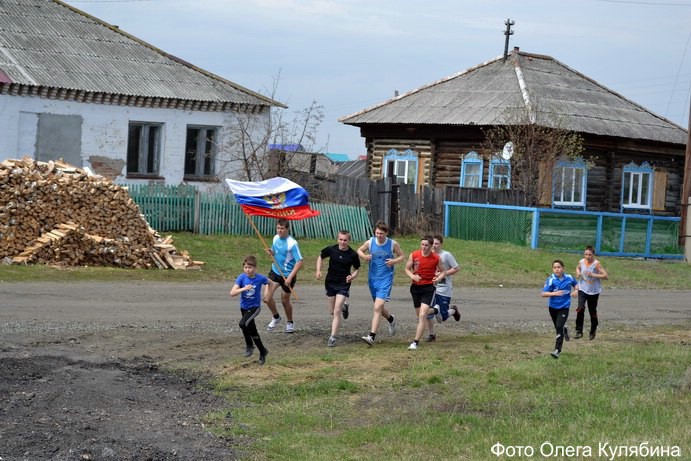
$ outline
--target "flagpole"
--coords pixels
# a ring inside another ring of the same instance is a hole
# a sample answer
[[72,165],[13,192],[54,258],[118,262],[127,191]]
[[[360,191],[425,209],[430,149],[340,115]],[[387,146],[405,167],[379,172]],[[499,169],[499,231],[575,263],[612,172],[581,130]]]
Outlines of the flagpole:
[[[251,225],[255,231],[263,245],[267,253],[270,255],[273,262],[285,282],[286,281],[286,277],[283,272],[282,269],[275,259],[273,253],[268,246],[267,242],[266,242],[258,228],[256,226],[253,220],[249,214],[245,214],[249,221]],[[285,283],[289,288],[292,294],[297,301],[299,299],[296,293],[289,283]]]

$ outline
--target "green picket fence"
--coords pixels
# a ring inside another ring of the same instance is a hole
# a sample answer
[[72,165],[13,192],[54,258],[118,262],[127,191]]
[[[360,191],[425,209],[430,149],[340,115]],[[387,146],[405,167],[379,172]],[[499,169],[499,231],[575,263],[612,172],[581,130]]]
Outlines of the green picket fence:
[[[250,221],[236,202],[232,194],[220,193],[207,194],[199,192],[193,186],[137,185],[127,186],[131,197],[137,204],[152,228],[160,232],[187,231],[205,234],[255,235],[255,231]],[[328,203],[310,203],[311,207],[319,211],[319,216],[303,220],[291,222],[291,234],[297,238],[334,239],[339,230],[350,230],[353,241],[364,241],[372,235],[372,225],[366,208]],[[276,219],[254,216],[251,220],[263,235],[274,235]]]

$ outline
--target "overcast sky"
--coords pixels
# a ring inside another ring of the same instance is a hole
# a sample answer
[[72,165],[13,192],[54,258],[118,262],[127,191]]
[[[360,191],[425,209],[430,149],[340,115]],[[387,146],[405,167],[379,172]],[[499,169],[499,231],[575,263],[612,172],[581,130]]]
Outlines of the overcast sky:
[[391,98],[396,90],[403,93],[503,55],[505,20],[515,20],[509,48],[519,46],[522,51],[550,56],[650,110],[686,128],[688,124],[691,84],[691,0],[312,0],[66,0],[74,6],[191,63],[252,90],[269,95],[277,81],[276,99],[288,105],[288,118],[314,101],[324,106],[325,118],[320,129],[316,150],[355,156],[366,153],[358,128],[340,124],[337,119]]

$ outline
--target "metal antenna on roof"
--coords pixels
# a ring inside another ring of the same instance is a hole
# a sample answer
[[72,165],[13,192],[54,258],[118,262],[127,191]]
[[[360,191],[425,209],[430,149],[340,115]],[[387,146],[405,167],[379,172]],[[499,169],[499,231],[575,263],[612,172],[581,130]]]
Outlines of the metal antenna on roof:
[[515,33],[511,30],[511,26],[512,26],[516,23],[509,18],[505,21],[506,29],[504,32],[505,37],[506,35],[505,41],[504,58],[504,62],[506,61],[508,57],[509,37]]

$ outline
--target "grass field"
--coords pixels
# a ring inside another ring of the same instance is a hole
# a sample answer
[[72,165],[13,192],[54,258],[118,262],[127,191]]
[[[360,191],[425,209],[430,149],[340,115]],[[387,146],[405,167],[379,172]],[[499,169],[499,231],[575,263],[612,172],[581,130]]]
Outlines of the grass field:
[[[216,390],[235,404],[232,410],[211,414],[207,421],[217,434],[249,442],[247,460],[384,460],[609,459],[598,454],[602,443],[613,447],[638,445],[679,447],[682,459],[689,459],[691,447],[691,337],[687,326],[613,332],[601,341],[571,341],[558,362],[543,353],[544,339],[531,334],[503,333],[453,338],[426,349],[424,354],[408,352],[398,344],[384,343],[372,349],[352,345],[333,349],[315,348],[287,353],[260,370],[231,362],[214,371]],[[541,456],[540,447],[545,443],[565,447],[592,447],[592,456]],[[505,446],[531,446],[535,457],[496,457],[491,451],[497,442]],[[635,457],[611,459],[644,459]]]
[[[201,271],[128,270],[107,268],[76,268],[60,269],[45,267],[0,266],[0,281],[83,280],[148,280],[186,282],[226,280],[240,271],[242,259],[246,254],[258,255],[260,271],[269,266],[270,260],[258,238],[221,235],[204,236],[187,233],[173,234],[175,245],[179,251],[187,250],[195,260],[200,260],[206,263]],[[541,285],[549,273],[553,259],[561,259],[565,262],[567,271],[573,273],[581,254],[577,253],[532,250],[509,244],[504,244],[446,239],[444,248],[453,253],[461,266],[461,272],[455,278],[461,286],[476,287],[493,287],[501,283],[506,287],[524,287]],[[601,261],[610,274],[607,285],[611,287],[642,288],[691,289],[691,265],[678,261],[650,260],[604,257]],[[305,261],[304,267],[299,277],[301,283],[317,283],[313,277],[317,255],[323,247],[336,242],[321,240],[304,240],[299,242]],[[418,237],[397,238],[405,254],[420,247]],[[401,267],[397,272],[397,283],[408,283]],[[366,283],[366,277],[361,276],[357,283]],[[357,248],[363,242],[353,242],[353,247]]]

